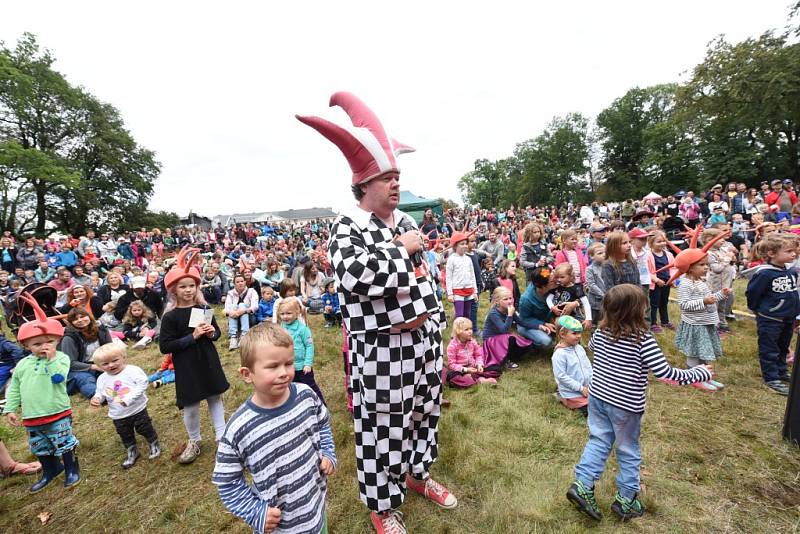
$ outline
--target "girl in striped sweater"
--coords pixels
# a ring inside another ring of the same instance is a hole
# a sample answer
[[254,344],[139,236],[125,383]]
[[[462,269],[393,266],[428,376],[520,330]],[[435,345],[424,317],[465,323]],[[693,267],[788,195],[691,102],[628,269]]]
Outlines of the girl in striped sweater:
[[639,284],[620,284],[608,290],[602,304],[602,319],[589,344],[594,354],[592,380],[589,389],[588,418],[589,438],[575,472],[576,480],[567,492],[567,498],[581,510],[597,521],[602,518],[594,494],[594,485],[604,471],[606,462],[616,441],[616,454],[619,467],[617,478],[617,492],[611,510],[624,520],[643,515],[645,509],[639,499],[641,454],[639,442],[641,419],[644,412],[648,372],[652,371],[657,378],[679,384],[688,384],[710,380],[712,376],[710,368],[702,365],[686,370],[670,367],[650,331],[645,315],[648,302]]

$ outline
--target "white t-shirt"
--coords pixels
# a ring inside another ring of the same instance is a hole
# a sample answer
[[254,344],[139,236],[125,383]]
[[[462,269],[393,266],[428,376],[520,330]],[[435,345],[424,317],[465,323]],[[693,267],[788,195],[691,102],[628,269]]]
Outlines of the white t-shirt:
[[122,371],[115,375],[111,375],[104,371],[97,379],[95,397],[107,400],[109,408],[109,418],[114,419],[122,419],[135,414],[146,408],[148,399],[145,394],[148,384],[147,376],[140,367],[133,365],[127,365]]

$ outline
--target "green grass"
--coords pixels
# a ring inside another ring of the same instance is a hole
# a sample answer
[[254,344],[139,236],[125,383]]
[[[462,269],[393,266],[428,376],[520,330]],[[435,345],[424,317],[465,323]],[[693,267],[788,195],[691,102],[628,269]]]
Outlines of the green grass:
[[[786,400],[761,386],[753,321],[743,320],[733,324],[735,334],[723,342],[725,357],[716,368],[727,389],[714,394],[651,382],[642,433],[644,500],[647,516],[623,525],[609,516],[596,526],[597,532],[788,532],[800,530],[800,451],[779,438]],[[524,362],[519,371],[504,374],[498,386],[445,391],[453,406],[444,412],[439,429],[440,457],[432,472],[459,497],[459,508],[447,512],[410,494],[403,508],[408,528],[412,533],[479,533],[582,532],[595,524],[574,510],[564,497],[587,437],[584,417],[563,408],[552,395],[555,389],[549,361],[545,358]],[[119,467],[124,451],[104,410],[90,408],[87,401],[74,396],[75,432],[81,441],[82,484],[67,493],[59,482],[33,497],[27,491],[33,477],[17,477],[0,481],[0,532],[248,532],[244,524],[225,511],[210,480],[215,455],[207,444],[196,463],[185,467],[170,461],[169,451],[186,438],[181,416],[174,404],[174,386],[149,391],[149,408],[167,454],[154,461],[141,460],[128,472]],[[359,502],[355,475],[353,430],[344,395],[340,330],[322,328],[321,316],[310,317],[317,347],[316,375],[331,409],[340,470],[330,479],[328,516],[331,533],[371,532],[366,508]],[[225,335],[217,345],[232,387],[223,397],[228,415],[249,395],[237,376],[238,354],[228,352]],[[612,455],[607,472],[598,484],[598,498],[607,517],[614,490],[615,462]],[[2,430],[14,457],[29,459],[23,430]],[[162,358],[155,348],[130,355],[129,361],[150,372],[157,368]],[[674,365],[685,365],[672,344],[672,332],[658,335],[663,351]],[[53,513],[51,522],[42,528],[36,516],[44,510]],[[202,432],[208,443],[213,435],[204,410]],[[673,322],[680,320],[676,306],[671,306]],[[739,290],[737,308],[745,307]],[[483,300],[480,318],[488,311]]]

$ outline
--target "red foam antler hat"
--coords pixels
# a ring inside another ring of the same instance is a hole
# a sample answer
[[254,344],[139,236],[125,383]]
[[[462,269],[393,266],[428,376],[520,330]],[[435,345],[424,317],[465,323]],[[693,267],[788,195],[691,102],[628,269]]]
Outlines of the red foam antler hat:
[[697,242],[704,229],[699,225],[695,230],[687,226],[685,234],[691,237],[690,248],[682,250],[669,241],[666,242],[677,254],[672,262],[656,271],[659,272],[670,269],[675,268],[676,272],[668,280],[667,285],[671,284],[678,278],[688,272],[692,265],[706,257],[708,251],[714,243],[729,236],[730,232],[729,230],[713,238],[704,244],[703,249],[697,248]]
[[353,185],[364,183],[378,176],[391,172],[401,172],[396,162],[396,156],[415,150],[411,147],[403,144],[388,136],[377,115],[356,96],[348,92],[337,92],[331,96],[329,106],[340,106],[351,119],[352,126],[340,126],[319,117],[295,115],[298,120],[315,129],[332,142],[340,149],[347,160],[353,173],[352,180]]
[[165,276],[165,287],[168,289],[182,279],[187,277],[192,278],[195,282],[199,284],[201,280],[201,276],[199,271],[194,265],[200,258],[200,249],[195,248],[191,248],[187,245],[178,253],[176,264]]
[[21,294],[17,297],[22,299],[32,306],[35,316],[35,320],[24,323],[19,329],[17,335],[17,340],[21,343],[27,340],[38,336],[49,335],[55,336],[61,338],[64,334],[64,327],[61,322],[53,318],[48,317],[33,297],[27,294]]

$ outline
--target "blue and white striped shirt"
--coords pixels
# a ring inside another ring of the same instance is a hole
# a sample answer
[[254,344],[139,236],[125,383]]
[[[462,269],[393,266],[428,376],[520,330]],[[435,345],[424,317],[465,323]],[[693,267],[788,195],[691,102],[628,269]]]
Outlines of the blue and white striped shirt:
[[[263,533],[268,506],[281,509],[281,518],[275,533],[319,533],[323,526],[326,491],[326,479],[319,469],[322,456],[329,458],[336,466],[336,459],[328,412],[315,393],[306,385],[292,383],[289,398],[282,406],[272,409],[262,409],[249,400],[239,407],[228,422],[223,436],[219,443],[212,479],[226,508],[249,524],[254,532]],[[248,485],[244,477],[245,468],[252,474],[253,486]]]
[[655,376],[664,381],[677,383],[683,385],[711,380],[711,373],[701,366],[686,370],[674,368],[668,363],[654,338],[649,332],[644,334],[639,342],[625,337],[615,341],[607,331],[598,328],[592,336],[589,347],[594,352],[592,379],[589,390],[590,395],[621,409],[636,413],[643,413],[645,409],[647,380],[648,371],[652,371]]

